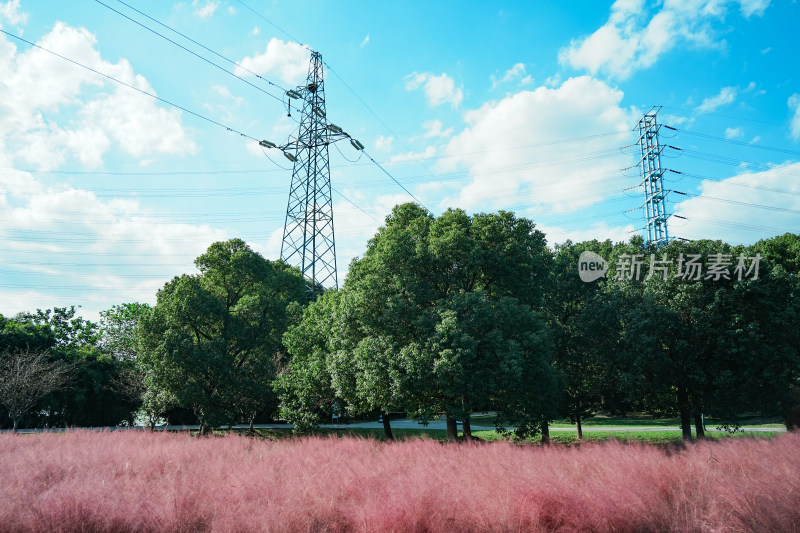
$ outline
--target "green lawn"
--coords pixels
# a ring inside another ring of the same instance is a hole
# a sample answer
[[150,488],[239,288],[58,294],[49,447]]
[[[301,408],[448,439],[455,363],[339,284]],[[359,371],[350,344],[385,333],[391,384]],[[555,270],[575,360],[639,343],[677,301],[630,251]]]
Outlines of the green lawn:
[[[608,441],[614,439],[628,443],[672,444],[681,443],[681,434],[675,431],[593,431],[584,433],[584,442]],[[382,429],[351,428],[341,429],[326,429],[317,430],[307,435],[369,438],[384,441],[385,437]],[[443,442],[447,440],[446,430],[421,429],[392,429],[396,440],[403,440],[413,438],[427,438]],[[778,434],[771,432],[738,432],[734,434],[711,431],[707,433],[709,439],[717,440],[731,438],[768,438]],[[278,429],[257,429],[255,437],[272,440],[291,438],[298,436],[290,430]],[[576,432],[566,432],[556,431],[551,433],[551,442],[568,445],[579,443]],[[472,432],[474,436],[485,441],[494,441],[514,438],[504,436],[493,430]],[[516,443],[537,445],[541,443],[541,435]],[[247,430],[238,430],[242,434],[248,434]],[[220,434],[227,433],[221,430]]]

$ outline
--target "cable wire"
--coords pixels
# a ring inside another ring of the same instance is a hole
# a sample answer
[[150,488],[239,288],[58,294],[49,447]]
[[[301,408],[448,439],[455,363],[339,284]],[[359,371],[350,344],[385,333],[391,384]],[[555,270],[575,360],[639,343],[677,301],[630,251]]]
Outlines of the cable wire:
[[242,137],[258,142],[258,139],[219,122],[215,120],[188,109],[163,98],[127,83],[67,57],[4,30],[0,27],[0,32],[24,43],[67,61],[75,65],[90,71],[159,101],[169,105],[196,117],[223,128]]
[[94,1],[102,5],[143,28],[166,40],[207,63],[249,85],[259,91],[275,99],[283,104],[284,102],[283,98],[274,95],[256,85],[208,59],[164,35],[103,2],[99,0]]

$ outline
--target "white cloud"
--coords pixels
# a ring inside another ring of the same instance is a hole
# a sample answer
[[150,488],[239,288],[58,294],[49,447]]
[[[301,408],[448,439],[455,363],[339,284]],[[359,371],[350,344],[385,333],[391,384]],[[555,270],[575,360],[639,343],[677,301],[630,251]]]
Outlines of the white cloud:
[[453,128],[449,128],[443,131],[443,125],[441,121],[437,120],[430,120],[423,123],[423,128],[425,132],[423,136],[425,138],[446,138],[452,135],[453,131]]
[[791,120],[790,129],[791,135],[794,140],[800,140],[800,94],[794,93],[788,100],[788,108],[794,113]]
[[[550,225],[537,223],[537,228],[545,234],[548,245],[562,244],[566,241],[579,242],[589,241],[595,239],[602,242],[609,239],[613,242],[627,242],[636,231],[636,227],[632,224],[628,224],[624,226],[611,226],[604,222],[599,222],[595,223],[590,223],[578,228],[565,229],[557,225]],[[533,220],[537,217],[532,216]]]
[[432,159],[437,154],[435,147],[429,146],[422,152],[409,152],[392,156],[388,163],[390,164],[394,164]]
[[[643,0],[618,0],[612,6],[608,21],[588,37],[574,41],[560,52],[559,59],[562,64],[568,64],[577,69],[584,69],[593,74],[600,72],[622,79],[628,78],[635,71],[649,68],[662,56],[680,44],[685,43],[701,47],[721,46],[713,25],[724,18],[729,8],[730,0],[665,0],[658,11],[650,15]],[[744,16],[761,15],[769,4],[769,0],[740,0],[741,11]]]
[[0,3],[0,21],[4,20],[13,25],[22,25],[26,23],[29,15],[20,11],[20,0],[11,0],[4,3]]
[[698,113],[710,113],[715,111],[719,108],[734,102],[737,94],[737,89],[734,87],[723,87],[717,95],[704,99],[700,105],[694,110]]
[[359,46],[361,47],[359,48],[364,48],[370,41],[370,36],[371,35],[367,34],[362,41]]
[[524,85],[532,83],[534,79],[529,75],[525,75],[527,74],[525,65],[522,63],[517,63],[504,73],[503,77],[498,78],[494,75],[489,76],[492,83],[492,89],[493,89],[504,83],[510,82],[516,79],[520,79],[520,84]]
[[210,18],[216,11],[220,6],[220,2],[217,0],[206,0],[204,4],[200,4],[199,0],[193,0],[192,6],[196,8],[194,12],[195,15],[201,18]]
[[250,33],[251,36],[256,36],[260,35],[261,31],[259,27],[257,26],[256,25]]
[[434,107],[448,103],[455,109],[460,105],[463,99],[463,92],[461,88],[456,88],[454,80],[444,73],[438,76],[428,73],[418,73],[416,72],[406,77],[406,89],[410,91],[423,88],[429,104]]
[[685,200],[675,205],[674,214],[687,217],[686,221],[672,217],[670,231],[671,235],[694,239],[718,239],[732,243],[748,244],[760,239],[791,231],[795,232],[800,223],[800,214],[785,210],[800,211],[800,183],[788,178],[800,172],[800,163],[789,163],[761,172],[743,174],[720,181],[707,180],[701,183],[699,196]]
[[744,134],[744,130],[740,127],[735,128],[726,128],[725,133],[725,137],[728,139],[734,139],[742,137]]
[[393,136],[387,136],[379,135],[375,141],[375,148],[380,151],[388,152],[392,151],[394,138]]
[[296,85],[300,84],[307,74],[309,62],[309,51],[302,45],[295,42],[285,42],[277,38],[271,38],[264,52],[250,57],[246,57],[239,61],[240,67],[236,67],[234,72],[240,76],[246,76],[254,72],[259,75],[276,74],[285,84]]
[[[155,154],[190,154],[197,148],[181,125],[181,111],[159,107],[156,100],[119,84],[114,84],[96,74],[69,63],[38,48],[32,48],[20,53],[6,39],[0,39],[0,70],[5,74],[5,83],[0,84],[0,132],[15,132],[3,137],[9,160],[17,159],[44,169],[54,169],[71,158],[91,168],[100,165],[103,156],[116,143],[119,149],[135,157],[151,156]],[[51,32],[42,37],[37,44],[71,58],[98,71],[106,73],[143,91],[156,93],[145,78],[134,73],[130,63],[123,59],[115,64],[103,60],[95,48],[96,38],[85,29],[74,28],[57,22]],[[60,113],[72,113],[74,118],[68,122],[55,122]],[[91,88],[92,98],[86,96]]]
[[[638,117],[636,111],[620,108],[623,93],[591,77],[571,78],[555,89],[540,87],[531,91],[522,91],[496,102],[490,102],[480,108],[465,113],[466,128],[451,139],[445,151],[445,158],[437,164],[437,171],[450,171],[463,168],[469,172],[470,182],[452,197],[445,199],[441,206],[457,205],[466,209],[492,209],[509,205],[509,198],[523,205],[543,206],[560,211],[568,211],[601,201],[610,195],[619,193],[623,186],[609,185],[607,176],[620,174],[616,170],[631,165],[633,156],[623,156],[616,147],[630,143],[630,131]],[[553,141],[563,140],[555,150]],[[589,134],[604,134],[593,139]]]
[[746,19],[753,15],[762,16],[767,8],[770,4],[771,0],[739,0],[741,13]]

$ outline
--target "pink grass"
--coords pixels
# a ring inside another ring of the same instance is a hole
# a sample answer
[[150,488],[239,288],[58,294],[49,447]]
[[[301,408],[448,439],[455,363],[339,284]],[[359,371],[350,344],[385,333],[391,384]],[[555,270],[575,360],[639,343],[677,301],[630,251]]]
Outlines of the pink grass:
[[722,444],[700,444],[670,455],[651,447],[611,443],[569,448],[517,447],[506,443],[466,446],[445,445],[424,439],[391,444],[359,439],[316,438],[271,442],[235,437],[196,439],[185,436],[127,432],[99,433],[78,431],[64,434],[0,435],[0,531],[169,532],[212,531],[399,531],[714,531],[800,531],[800,434],[789,434],[773,439],[732,439]]

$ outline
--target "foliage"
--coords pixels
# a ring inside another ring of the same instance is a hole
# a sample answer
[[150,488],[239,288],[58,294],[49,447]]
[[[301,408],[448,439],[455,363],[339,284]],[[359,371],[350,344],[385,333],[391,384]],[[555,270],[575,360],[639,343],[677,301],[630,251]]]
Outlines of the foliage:
[[303,426],[319,420],[312,412],[324,406],[328,413],[335,402],[353,413],[404,411],[424,421],[443,411],[454,429],[456,418],[468,420],[470,412],[490,406],[502,410],[505,418],[534,429],[556,388],[549,360],[550,347],[544,324],[528,305],[541,305],[550,257],[543,236],[528,219],[518,219],[510,213],[468,215],[460,210],[448,210],[437,219],[415,204],[396,205],[386,223],[370,241],[365,255],[352,262],[344,290],[309,307],[301,325],[287,332],[286,342],[293,357],[291,371],[278,382],[285,416]]
[[279,262],[270,262],[252,250],[240,239],[212,244],[195,262],[200,274],[176,277],[159,291],[157,305],[141,317],[139,343],[140,359],[147,371],[146,382],[158,401],[170,401],[193,410],[204,430],[254,416],[255,412],[275,404],[269,392],[275,374],[276,360],[283,351],[281,337],[287,326],[290,314],[287,307],[304,301],[305,284],[299,272]]

